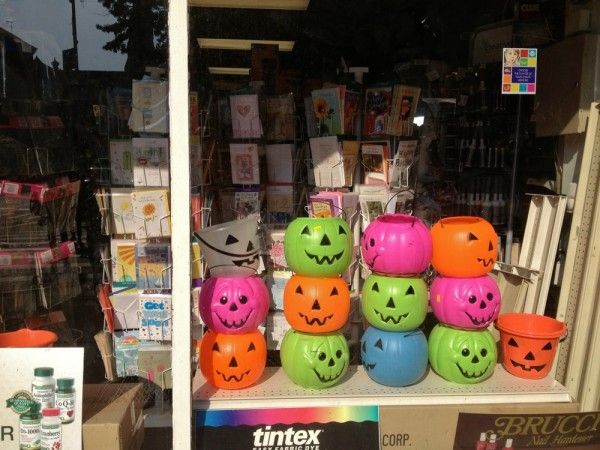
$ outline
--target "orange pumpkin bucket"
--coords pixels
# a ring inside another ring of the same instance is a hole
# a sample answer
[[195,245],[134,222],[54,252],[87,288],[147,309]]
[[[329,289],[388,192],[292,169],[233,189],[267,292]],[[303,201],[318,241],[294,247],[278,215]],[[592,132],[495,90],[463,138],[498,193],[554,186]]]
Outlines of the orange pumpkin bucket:
[[32,330],[24,328],[12,332],[0,333],[0,348],[27,348],[52,347],[54,343],[58,340],[58,336],[54,332],[43,330]]
[[500,339],[502,351],[502,363],[505,369],[511,374],[521,378],[534,379],[540,379],[545,377],[551,369],[559,339],[565,336],[567,331],[566,324],[550,317],[536,314],[524,313],[506,313],[499,316],[496,322],[496,327],[500,332]]

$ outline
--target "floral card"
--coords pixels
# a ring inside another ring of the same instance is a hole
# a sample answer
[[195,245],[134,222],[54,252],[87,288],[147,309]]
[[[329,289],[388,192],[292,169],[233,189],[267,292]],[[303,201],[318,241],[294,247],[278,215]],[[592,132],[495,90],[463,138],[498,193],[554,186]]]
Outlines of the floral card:
[[169,150],[168,139],[164,138],[133,138],[134,159],[133,164],[134,186],[169,186]]
[[230,103],[233,138],[260,138],[263,134],[263,130],[259,114],[259,110],[258,95],[254,94],[248,95],[234,95],[229,97]]
[[112,209],[111,210],[111,229],[113,234],[135,234],[135,228],[134,213],[132,201],[132,189],[122,188],[112,188],[110,193]]
[[135,240],[119,239],[111,239],[111,246],[112,274],[112,285],[113,289],[117,289],[135,287],[136,285],[135,249]]
[[232,184],[260,184],[259,160],[258,153],[258,144],[230,144],[230,156],[232,172]]
[[154,237],[162,237],[171,235],[169,197],[167,189],[158,189],[156,190],[137,190],[131,193],[131,199],[133,207],[133,213],[134,231],[137,239],[144,239]]
[[311,92],[314,113],[316,118],[319,135],[324,136],[328,136],[343,134],[342,126],[343,122],[343,112],[341,108],[340,90],[336,87],[315,90]]

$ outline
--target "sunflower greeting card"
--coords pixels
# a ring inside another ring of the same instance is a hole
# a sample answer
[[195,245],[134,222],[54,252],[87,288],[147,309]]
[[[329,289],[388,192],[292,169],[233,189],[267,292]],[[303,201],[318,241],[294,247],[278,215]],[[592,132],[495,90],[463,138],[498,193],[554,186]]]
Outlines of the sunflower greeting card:
[[162,237],[171,235],[170,213],[168,193],[167,189],[158,189],[156,190],[145,190],[132,192],[131,197],[133,208],[133,216],[136,239],[144,239],[154,237]]

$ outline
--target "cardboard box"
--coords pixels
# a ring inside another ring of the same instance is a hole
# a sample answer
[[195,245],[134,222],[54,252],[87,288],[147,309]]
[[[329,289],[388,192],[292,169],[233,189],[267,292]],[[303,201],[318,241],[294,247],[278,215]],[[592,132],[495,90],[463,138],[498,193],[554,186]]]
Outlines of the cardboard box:
[[403,447],[409,447],[420,450],[453,450],[459,414],[461,412],[488,414],[555,414],[577,412],[578,408],[577,403],[533,403],[529,404],[492,404],[470,405],[442,405],[420,406],[380,406],[380,446],[381,450]]
[[92,384],[84,385],[83,394],[83,449],[88,450],[139,450],[143,444],[144,434],[143,406],[144,400],[142,383],[120,383],[118,384]]

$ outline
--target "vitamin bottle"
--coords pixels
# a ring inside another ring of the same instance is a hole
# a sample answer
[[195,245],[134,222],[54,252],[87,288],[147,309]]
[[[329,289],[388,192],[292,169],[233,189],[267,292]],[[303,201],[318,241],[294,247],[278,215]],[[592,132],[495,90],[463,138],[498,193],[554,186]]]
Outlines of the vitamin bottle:
[[476,445],[475,450],[486,450],[487,442],[487,437],[485,432],[481,432],[480,435],[479,441],[477,441]]
[[491,434],[488,442],[486,446],[486,450],[496,450],[497,448],[497,441],[496,443],[497,435],[495,434]]
[[57,381],[57,386],[55,398],[55,406],[60,409],[60,418],[62,423],[65,424],[70,423],[74,421],[75,403],[75,399],[74,378],[59,378]]
[[55,405],[55,381],[53,377],[54,372],[53,368],[45,367],[39,367],[34,369],[34,379],[32,383],[32,393],[33,399],[41,405],[41,409],[48,408],[53,408]]
[[33,403],[28,412],[20,416],[19,425],[19,450],[40,450],[41,446],[41,422],[40,405],[37,403]]
[[47,408],[42,410],[41,429],[41,450],[55,450],[62,449],[62,426],[60,418],[60,408]]

